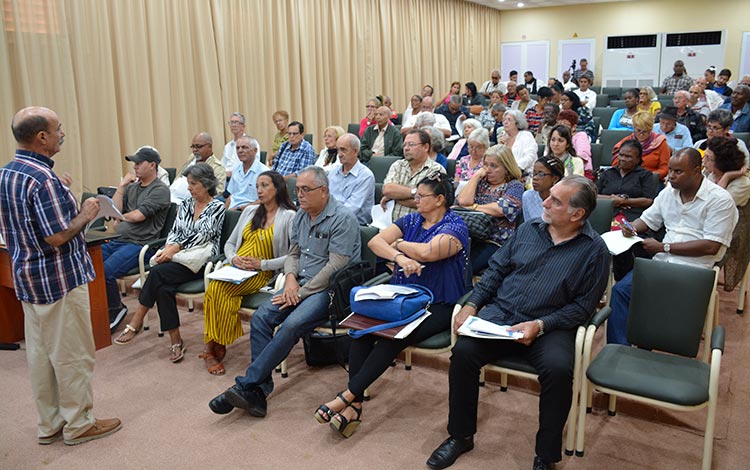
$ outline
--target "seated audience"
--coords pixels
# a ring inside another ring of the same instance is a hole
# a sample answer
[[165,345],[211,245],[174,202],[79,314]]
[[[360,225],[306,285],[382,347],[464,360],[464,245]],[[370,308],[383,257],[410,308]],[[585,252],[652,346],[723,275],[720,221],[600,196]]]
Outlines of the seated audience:
[[574,70],[572,78],[578,84],[581,77],[586,76],[589,78],[590,85],[593,85],[594,76],[592,71],[588,68],[588,62],[586,58],[581,58],[579,62],[579,69]]
[[713,91],[716,80],[715,78],[716,70],[715,66],[712,65],[707,68],[704,73],[704,78],[706,79],[707,85],[707,89],[712,89]]
[[368,245],[376,255],[394,262],[397,267],[391,279],[392,284],[418,284],[429,288],[435,298],[430,308],[431,315],[404,339],[387,339],[371,334],[352,340],[349,356],[349,378],[346,388],[332,400],[320,406],[315,413],[316,420],[322,424],[329,423],[335,431],[348,439],[361,423],[364,393],[388,368],[402,350],[450,328],[452,312],[455,304],[465,291],[464,280],[469,239],[468,230],[462,219],[449,209],[453,202],[452,187],[446,176],[439,173],[420,180],[416,194],[417,212],[402,217],[371,240]]
[[367,101],[366,106],[366,114],[360,122],[360,127],[358,137],[362,138],[366,129],[375,123],[375,113],[377,109],[383,105],[381,101],[377,98],[372,98]]
[[459,160],[469,154],[468,142],[468,138],[474,130],[482,128],[480,122],[475,119],[471,118],[465,120],[463,123],[463,138],[459,139],[454,145],[450,153],[447,157],[447,159],[457,159]]
[[552,103],[549,103],[544,106],[542,123],[536,134],[536,142],[540,145],[546,146],[549,139],[549,136],[552,129],[557,123],[557,118],[560,110],[559,106]]
[[225,204],[226,208],[232,210],[242,210],[249,205],[257,203],[258,198],[257,187],[257,178],[263,172],[268,171],[268,169],[257,157],[259,150],[259,145],[256,139],[246,136],[242,136],[236,139],[236,149],[240,163],[234,169],[231,177],[227,186],[227,191],[228,195]]
[[690,87],[689,92],[689,104],[690,108],[700,115],[704,117],[704,119],[708,117],[708,115],[711,111],[711,107],[709,105],[705,94],[702,89],[699,85],[695,84]]
[[503,122],[504,115],[507,110],[505,106],[500,103],[492,106],[490,109],[491,114],[494,121],[492,128],[490,130],[490,144],[497,144],[497,140],[499,135],[503,134],[504,130],[502,122]]
[[731,71],[728,69],[722,69],[719,74],[717,80],[713,84],[713,86],[709,89],[711,89],[720,95],[726,97],[730,97],[733,91],[728,85],[728,83],[731,77]]
[[233,139],[225,145],[221,162],[226,170],[226,180],[228,181],[231,177],[232,169],[236,167],[239,163],[236,147],[236,140],[240,137],[245,135],[245,117],[242,113],[236,112],[229,117],[228,123]]
[[502,145],[497,145],[489,148],[485,154],[482,167],[476,171],[458,195],[458,204],[463,207],[482,212],[492,217],[494,229],[489,239],[485,240],[472,242],[471,253],[472,274],[476,274],[487,268],[490,257],[512,236],[516,228],[517,219],[521,215],[524,187],[523,176],[516,163],[510,148]]
[[[455,318],[454,328],[460,327],[469,316],[476,316],[523,333],[523,338],[512,341],[494,341],[459,335],[452,351],[449,373],[449,394],[448,437],[432,454],[426,462],[430,469],[444,469],[453,464],[460,455],[473,449],[477,423],[480,368],[503,357],[520,355],[528,359],[537,371],[541,387],[539,402],[539,428],[536,438],[534,468],[540,470],[552,469],[561,458],[562,434],[573,397],[573,377],[576,329],[587,321],[594,311],[606,287],[610,256],[605,244],[586,220],[596,206],[596,189],[593,183],[583,177],[571,176],[551,188],[552,196],[545,201],[543,217],[522,224],[515,235],[490,259],[490,266],[473,290],[472,294]],[[517,425],[509,416],[507,432],[517,432]]]
[[479,91],[485,98],[490,98],[493,92],[499,92],[501,95],[506,92],[506,85],[500,81],[501,76],[499,70],[493,69],[491,72],[490,80],[486,81],[482,86]]
[[328,175],[329,179],[330,195],[354,214],[360,225],[366,225],[371,223],[371,209],[375,202],[375,177],[371,170],[362,163],[359,158],[360,142],[354,134],[344,134],[337,142],[340,164],[333,168]]
[[503,125],[504,133],[498,137],[498,143],[510,147],[519,167],[525,175],[530,171],[537,157],[538,147],[533,136],[527,129],[527,123],[524,116],[520,111],[511,109],[505,113],[503,120]]
[[[156,264],[151,269],[140,291],[136,313],[115,341],[116,344],[124,345],[132,341],[142,328],[145,315],[156,304],[158,309],[160,325],[160,331],[168,332],[170,337],[169,360],[175,364],[183,359],[186,347],[179,330],[180,323],[175,296],[178,288],[181,284],[203,278],[204,265],[211,257],[219,254],[219,241],[224,218],[225,208],[221,201],[216,198],[218,181],[211,167],[203,162],[186,169],[183,175],[187,178],[191,197],[181,203],[171,230],[164,246],[154,257]],[[203,267],[197,271],[172,259],[176,254],[186,250],[200,248],[207,245],[211,246],[211,251],[204,256]]]
[[316,156],[312,145],[304,139],[304,126],[301,122],[293,121],[288,126],[288,138],[290,139],[281,146],[273,164],[272,169],[282,175],[285,180],[293,177],[297,177],[297,173],[302,169],[307,167],[313,165],[316,160]]
[[731,129],[733,133],[742,132],[750,132],[750,87],[743,85],[738,85],[732,93],[729,102],[722,105],[719,109],[725,109],[730,111],[733,116],[733,123]]
[[331,171],[339,162],[336,143],[337,141],[345,132],[343,128],[339,126],[330,126],[325,129],[323,136],[324,146],[314,164],[314,165],[322,168],[327,171]]
[[403,139],[401,134],[397,128],[390,122],[390,109],[384,106],[376,109],[375,118],[375,124],[366,129],[361,142],[361,150],[359,154],[360,161],[367,162],[374,156],[400,156],[404,153],[402,149],[403,143]]
[[393,124],[401,124],[401,121],[399,121],[398,113],[394,109],[393,105],[392,100],[389,95],[383,95],[382,98],[383,106],[388,107],[390,114],[390,119]]
[[532,174],[532,188],[525,191],[522,198],[523,219],[527,222],[531,220],[542,216],[543,210],[543,203],[550,195],[550,189],[564,177],[564,168],[562,162],[554,156],[542,156],[534,164]]
[[266,164],[270,167],[273,166],[274,160],[282,144],[283,144],[289,140],[288,130],[289,120],[290,117],[288,112],[281,110],[274,113],[272,117],[275,126],[277,130],[276,134],[274,136],[271,152],[268,156]]
[[[688,148],[677,151],[669,161],[669,185],[657,195],[652,206],[647,209],[632,224],[634,231],[622,226],[623,234],[627,237],[650,230],[657,231],[664,226],[666,232],[662,243],[653,238],[645,238],[641,246],[654,260],[699,266],[711,269],[716,262],[722,259],[726,248],[730,245],[733,231],[738,219],[737,208],[728,192],[704,178],[701,172],[701,156],[695,149]],[[612,309],[607,326],[607,342],[627,345],[627,323],[632,283],[632,270],[614,285],[610,304]]]
[[418,114],[414,114],[402,125],[401,132],[402,136],[404,136],[410,131],[416,128],[416,120],[419,114],[426,114],[424,113],[434,114],[435,118],[435,126],[442,131],[445,137],[451,136],[451,125],[446,117],[441,114],[435,114],[434,113],[433,98],[430,96],[425,96],[422,100]]
[[[476,118],[481,124],[481,126],[485,128],[489,131],[494,127],[495,121],[493,117],[491,112],[492,108],[495,104],[504,104],[502,96],[499,92],[491,92],[488,108],[481,111],[481,112]],[[503,105],[503,110],[505,107]]]
[[256,275],[238,284],[215,280],[211,281],[205,294],[203,306],[204,314],[204,349],[202,355],[208,372],[213,375],[225,375],[223,360],[226,354],[226,347],[245,334],[238,313],[243,297],[256,292],[268,284],[274,274],[282,270],[289,250],[292,222],[295,215],[295,207],[288,193],[286,183],[281,175],[272,171],[267,171],[258,176],[258,194],[259,204],[249,206],[243,211],[237,224],[228,239],[224,248],[225,262],[240,269],[258,271]]
[[642,166],[646,169],[652,172],[658,172],[660,181],[662,181],[666,178],[668,170],[668,166],[671,153],[665,136],[657,133],[653,131],[654,123],[654,118],[649,112],[639,111],[633,118],[634,131],[633,134],[624,138],[614,146],[612,153],[613,157],[612,164],[615,167],[618,163],[619,147],[626,141],[632,139],[638,140],[643,149],[642,156]]
[[437,162],[445,169],[447,169],[447,157],[442,152],[445,147],[445,139],[441,131],[432,125],[421,128],[430,134],[431,144],[429,154],[430,159]]
[[[679,90],[687,90],[693,83],[693,79],[688,75],[683,60],[675,60],[673,67],[674,74],[664,79],[660,93],[665,94],[674,95]],[[651,113],[655,115],[655,112]]]
[[706,101],[709,106],[710,110],[712,111],[720,107],[726,101],[726,97],[718,93],[713,90],[707,89],[707,83],[704,77],[700,77],[695,80],[695,85],[699,86],[702,94]]
[[[102,245],[102,251],[110,325],[110,329],[113,333],[129,310],[121,301],[117,280],[138,265],[138,257],[142,246],[157,239],[164,225],[170,204],[169,188],[156,177],[157,173],[156,169],[160,161],[159,154],[146,148],[142,148],[135,154],[124,158],[134,163],[133,171],[126,174],[119,183],[112,199],[115,205],[125,218],[117,223],[116,232],[120,237]],[[219,175],[224,178],[223,170]],[[149,251],[149,257],[154,253]]]
[[634,220],[639,217],[645,209],[651,206],[658,192],[658,184],[651,171],[647,170],[641,166],[642,152],[641,144],[635,138],[624,142],[620,147],[619,156],[617,165],[613,166],[602,172],[597,181],[597,185],[600,198],[612,199],[615,211],[620,212],[629,220]]
[[517,92],[517,85],[515,81],[512,80],[507,83],[507,92],[502,96],[506,106],[512,106],[513,102],[519,99]]
[[469,180],[482,166],[484,159],[485,153],[490,146],[488,134],[485,129],[479,129],[472,133],[467,140],[466,146],[469,150],[469,154],[463,157],[457,162],[455,170],[455,181],[460,182]]
[[591,142],[585,132],[577,131],[578,114],[571,110],[563,110],[558,114],[557,123],[565,125],[569,128],[572,135],[572,143],[576,153],[576,156],[582,159],[584,163],[584,176],[594,181]]
[[688,147],[692,147],[693,143],[689,129],[676,121],[678,120],[676,107],[672,106],[666,106],[658,116],[659,122],[655,127],[655,131],[666,136],[668,145],[673,151]]
[[435,110],[435,114],[442,115],[448,120],[451,130],[451,136],[459,136],[458,132],[456,128],[456,124],[458,120],[464,120],[471,117],[468,107],[462,105],[462,101],[460,95],[451,95],[448,103],[442,105]]
[[549,87],[552,91],[553,94],[551,98],[550,102],[557,106],[558,110],[560,109],[560,102],[561,94],[565,91],[563,86],[561,82],[553,78]]
[[464,94],[462,98],[463,102],[462,104],[469,107],[474,106],[483,106],[484,102],[483,96],[477,91],[476,83],[472,82],[467,82],[465,86]]
[[564,91],[575,91],[578,87],[577,83],[573,79],[572,81],[572,76],[570,70],[565,70],[563,73],[563,78],[562,82]]
[[402,125],[406,123],[412,115],[418,113],[420,110],[422,100],[422,96],[418,94],[414,94],[410,99],[410,104],[404,112],[402,116]]
[[440,105],[447,105],[450,101],[451,97],[455,95],[460,97],[461,89],[461,82],[453,81],[449,90],[443,97],[440,101],[439,100]]
[[673,99],[674,105],[677,109],[677,122],[685,126],[689,129],[693,143],[706,138],[706,134],[704,117],[697,113],[689,107],[690,94],[684,90],[680,90],[675,94]]
[[578,157],[572,143],[572,136],[570,128],[566,125],[558,124],[552,129],[548,143],[546,155],[558,158],[563,164],[565,176],[569,176],[573,174],[584,176],[584,163],[582,159]]
[[592,84],[593,78],[593,73],[587,71],[578,78],[578,89],[573,92],[580,98],[581,106],[586,106],[591,113],[596,106],[597,95],[595,91],[588,88]]
[[[718,109],[709,114],[706,127],[707,138],[696,142],[694,146],[703,156],[708,144],[713,138],[720,137],[730,137],[733,120],[730,110]],[[750,154],[744,141],[737,139],[737,148],[745,157],[746,164],[750,164]]]
[[538,89],[537,88],[537,80],[531,71],[525,71],[524,74],[524,86],[526,87],[530,94],[537,94]]
[[573,92],[565,91],[561,96],[561,106],[562,110],[570,110],[575,111],[578,115],[578,127],[583,130],[592,142],[595,142],[598,136],[598,130],[593,121],[592,115],[589,109],[581,104],[578,95]]
[[423,178],[436,172],[445,172],[445,167],[429,158],[431,147],[431,137],[427,132],[421,129],[413,129],[407,133],[404,143],[404,159],[395,161],[391,166],[384,180],[383,191],[383,197],[380,204],[384,206],[388,201],[393,200],[395,203],[392,214],[392,220],[395,221],[407,214],[416,211],[416,204],[414,197],[417,193],[417,185]]
[[651,87],[646,86],[639,89],[639,94],[638,111],[645,111],[651,113],[655,118],[661,110],[661,104],[657,99],[657,95]]
[[742,85],[750,86],[750,75],[746,75],[740,80],[739,84],[744,84]]
[[170,186],[171,202],[178,204],[191,196],[188,190],[188,184],[187,179],[184,175],[186,170],[193,165],[200,163],[206,163],[212,168],[217,179],[217,192],[220,196],[224,192],[226,181],[226,170],[219,160],[214,156],[212,148],[212,138],[207,132],[202,132],[193,136],[191,147],[192,153],[181,169],[177,172],[177,176]]
[[632,118],[639,110],[638,108],[640,92],[638,89],[633,88],[626,91],[623,95],[625,103],[625,108],[622,108],[615,111],[612,116],[608,128],[610,130],[633,130]]
[[537,104],[536,100],[531,99],[530,94],[528,90],[525,86],[518,86],[517,89],[517,99],[513,101],[510,109],[515,110],[525,113],[527,109],[532,108]]
[[528,126],[528,131],[535,135],[536,135],[541,125],[544,118],[544,106],[549,103],[552,96],[552,90],[546,86],[539,89],[538,98],[538,102],[533,106],[528,107],[524,113]]

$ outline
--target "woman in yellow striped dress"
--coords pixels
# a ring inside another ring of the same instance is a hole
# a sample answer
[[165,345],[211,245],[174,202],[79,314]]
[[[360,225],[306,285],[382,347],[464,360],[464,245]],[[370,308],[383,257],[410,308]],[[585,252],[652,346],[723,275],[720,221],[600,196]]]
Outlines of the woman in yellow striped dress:
[[260,174],[257,180],[258,204],[251,205],[244,209],[237,225],[224,246],[226,260],[237,268],[258,271],[257,275],[240,284],[221,281],[211,281],[204,297],[204,334],[205,348],[200,357],[204,359],[207,370],[213,375],[223,375],[225,370],[222,362],[226,353],[226,347],[244,334],[238,312],[243,296],[256,292],[267,284],[274,273],[282,269],[289,247],[289,240],[291,224],[295,214],[295,207],[289,196],[284,179],[278,172],[267,171]]

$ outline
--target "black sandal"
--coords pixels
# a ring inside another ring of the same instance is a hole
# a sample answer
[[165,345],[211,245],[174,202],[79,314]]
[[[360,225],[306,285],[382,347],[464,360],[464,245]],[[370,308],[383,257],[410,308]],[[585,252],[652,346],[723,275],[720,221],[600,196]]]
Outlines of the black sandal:
[[[325,424],[330,422],[332,417],[336,413],[324,404],[321,404],[315,412],[314,415],[317,421],[321,424]],[[345,399],[343,395],[344,391],[337,393],[336,397],[340,399],[345,405],[346,408],[352,403]]]
[[330,426],[345,438],[349,438],[356,430],[361,423],[362,406],[358,408],[349,403],[346,408],[352,408],[356,413],[356,418],[349,420],[340,413],[337,414],[339,418],[338,420],[331,418],[330,421]]

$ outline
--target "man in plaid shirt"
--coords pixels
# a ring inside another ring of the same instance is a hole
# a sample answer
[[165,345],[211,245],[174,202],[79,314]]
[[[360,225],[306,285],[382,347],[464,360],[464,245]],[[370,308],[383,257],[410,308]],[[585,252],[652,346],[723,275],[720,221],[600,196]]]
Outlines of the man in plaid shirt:
[[288,134],[289,138],[288,142],[283,143],[274,159],[272,170],[276,171],[282,175],[286,180],[292,177],[296,177],[298,172],[302,169],[315,164],[316,158],[316,154],[311,144],[304,140],[304,126],[301,122],[293,121],[288,125]]
[[689,90],[693,83],[693,79],[687,75],[683,60],[676,60],[673,67],[674,74],[671,76],[664,79],[661,90],[662,94],[674,95],[678,90]]

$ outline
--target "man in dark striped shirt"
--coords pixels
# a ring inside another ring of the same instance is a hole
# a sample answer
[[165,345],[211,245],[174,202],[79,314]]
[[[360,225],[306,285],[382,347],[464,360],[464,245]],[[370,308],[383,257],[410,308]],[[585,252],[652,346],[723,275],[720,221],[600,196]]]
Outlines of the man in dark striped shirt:
[[568,176],[553,187],[549,198],[544,201],[542,218],[528,221],[519,227],[514,236],[489,260],[489,267],[456,317],[456,329],[470,316],[475,315],[497,324],[513,326],[513,330],[523,332],[523,338],[515,341],[479,339],[461,336],[453,348],[449,376],[450,390],[449,437],[433,453],[427,462],[428,468],[437,469],[447,468],[464,452],[473,449],[473,436],[476,430],[479,378],[480,369],[486,364],[509,355],[524,355],[538,371],[541,386],[539,429],[537,433],[534,469],[551,469],[561,458],[562,433],[571,403],[576,327],[586,322],[599,302],[606,286],[609,258],[608,248],[586,220],[596,206],[596,187],[583,176]]

